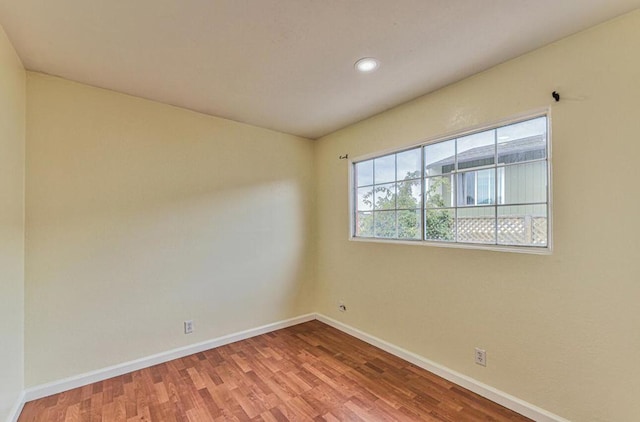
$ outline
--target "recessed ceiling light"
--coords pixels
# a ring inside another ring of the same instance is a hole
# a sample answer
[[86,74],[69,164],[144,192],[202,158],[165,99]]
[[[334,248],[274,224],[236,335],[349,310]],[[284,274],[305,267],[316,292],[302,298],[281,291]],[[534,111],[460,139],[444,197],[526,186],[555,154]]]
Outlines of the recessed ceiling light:
[[375,71],[380,65],[379,60],[370,57],[366,57],[358,60],[355,64],[355,68],[360,72],[367,73]]

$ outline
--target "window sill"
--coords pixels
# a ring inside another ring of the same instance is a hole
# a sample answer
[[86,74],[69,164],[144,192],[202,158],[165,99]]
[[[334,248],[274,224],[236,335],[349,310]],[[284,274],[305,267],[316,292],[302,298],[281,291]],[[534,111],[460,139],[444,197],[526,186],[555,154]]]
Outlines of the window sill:
[[432,247],[481,250],[497,252],[503,252],[529,254],[540,255],[552,255],[552,250],[551,245],[544,247],[516,246],[507,246],[465,243],[459,243],[435,242],[416,240],[400,240],[376,238],[367,238],[350,236],[348,241],[370,243],[397,244],[402,245],[425,246]]

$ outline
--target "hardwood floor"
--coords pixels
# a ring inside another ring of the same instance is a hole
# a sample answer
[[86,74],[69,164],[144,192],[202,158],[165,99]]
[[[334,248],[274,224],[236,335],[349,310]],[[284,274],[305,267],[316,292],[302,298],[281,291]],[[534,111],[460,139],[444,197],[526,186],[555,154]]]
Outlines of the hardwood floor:
[[190,421],[397,421],[524,421],[528,419],[383,351],[317,321],[313,321],[182,358],[76,389],[27,403],[18,422],[45,421]]

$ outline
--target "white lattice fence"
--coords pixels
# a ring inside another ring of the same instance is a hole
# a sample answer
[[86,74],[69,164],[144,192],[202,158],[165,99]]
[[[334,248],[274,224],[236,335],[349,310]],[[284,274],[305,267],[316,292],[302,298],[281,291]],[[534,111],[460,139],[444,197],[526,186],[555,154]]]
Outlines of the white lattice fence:
[[[497,218],[497,236],[499,244],[526,245],[545,245],[547,242],[547,217],[519,216],[502,216]],[[493,218],[487,217],[463,217],[457,219],[457,233],[459,242],[472,242],[493,243],[495,240],[496,222]]]
[[495,243],[495,222],[494,218],[476,217],[457,218],[457,240],[460,242],[472,242]]
[[538,245],[547,245],[547,238],[548,226],[546,217],[532,217],[532,243]]

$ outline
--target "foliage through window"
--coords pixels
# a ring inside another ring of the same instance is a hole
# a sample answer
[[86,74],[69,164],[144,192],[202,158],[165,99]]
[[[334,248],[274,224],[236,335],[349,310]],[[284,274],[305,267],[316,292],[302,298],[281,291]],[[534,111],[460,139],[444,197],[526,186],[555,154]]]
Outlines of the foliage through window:
[[354,163],[354,220],[353,235],[358,238],[372,238],[489,245],[520,246],[547,248],[549,235],[549,150],[547,117],[543,115],[517,122],[427,144]]

